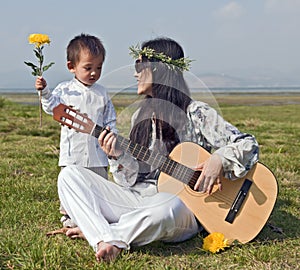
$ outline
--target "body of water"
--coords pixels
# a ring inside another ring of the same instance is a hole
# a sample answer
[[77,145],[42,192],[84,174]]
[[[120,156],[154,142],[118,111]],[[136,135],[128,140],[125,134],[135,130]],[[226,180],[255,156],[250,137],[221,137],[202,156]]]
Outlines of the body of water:
[[[285,94],[292,93],[300,93],[300,86],[296,86],[298,87],[235,87],[229,88],[231,87],[221,88],[212,88],[208,89],[198,88],[193,88],[192,87],[191,92],[205,92],[209,91],[213,93],[225,94],[236,93],[242,93],[240,94],[254,93]],[[36,90],[33,88],[24,88],[26,89],[18,88],[11,88],[3,89],[5,88],[0,89],[0,94],[29,94],[36,93]],[[108,88],[108,91],[114,93],[118,92],[127,93],[136,93],[136,88],[128,88],[124,89],[112,88]]]

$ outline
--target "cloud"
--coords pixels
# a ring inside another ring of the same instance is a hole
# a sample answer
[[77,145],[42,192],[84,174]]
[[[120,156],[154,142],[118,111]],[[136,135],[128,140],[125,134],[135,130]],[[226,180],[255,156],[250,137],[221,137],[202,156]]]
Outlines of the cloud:
[[214,12],[214,17],[215,17],[222,20],[235,20],[240,18],[244,13],[244,8],[238,3],[234,1],[231,1],[226,5],[219,9]]

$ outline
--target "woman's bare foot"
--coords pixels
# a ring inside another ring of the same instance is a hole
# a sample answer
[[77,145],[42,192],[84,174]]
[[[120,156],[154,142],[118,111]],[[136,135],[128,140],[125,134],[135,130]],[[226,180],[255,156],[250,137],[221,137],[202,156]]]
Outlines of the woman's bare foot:
[[49,236],[60,234],[66,234],[66,233],[69,228],[66,228],[65,227],[52,231],[47,232],[46,235]]
[[121,250],[121,249],[115,246],[105,242],[99,242],[98,245],[98,250],[95,255],[97,261],[101,261],[110,262],[116,259],[119,254],[120,254]]
[[68,230],[66,232],[66,236],[67,236],[72,239],[80,238],[85,239],[85,237],[79,228],[80,227],[77,227],[73,228],[68,228]]

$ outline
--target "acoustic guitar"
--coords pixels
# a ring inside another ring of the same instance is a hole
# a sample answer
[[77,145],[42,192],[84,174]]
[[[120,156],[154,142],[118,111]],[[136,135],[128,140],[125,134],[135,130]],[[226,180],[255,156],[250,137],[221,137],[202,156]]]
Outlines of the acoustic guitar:
[[[232,181],[225,178],[221,179],[222,185],[222,191],[219,191],[217,185],[214,186],[212,194],[196,191],[193,188],[202,171],[193,170],[199,163],[203,162],[210,157],[210,153],[200,146],[194,143],[188,142],[184,142],[177,145],[167,157],[138,144],[132,142],[117,134],[117,143],[120,148],[130,154],[135,158],[148,164],[160,170],[160,175],[158,179],[158,191],[171,193],[179,197],[194,214],[206,231],[210,233],[215,232],[222,232],[227,240],[236,240],[242,243],[247,243],[257,236],[264,226],[268,219],[272,211],[277,198],[278,188],[277,181],[274,175],[267,167],[258,162],[248,173],[245,177]],[[96,124],[85,115],[63,104],[59,104],[53,111],[53,118],[62,124],[79,132],[86,133],[98,138],[100,134],[105,128]]]

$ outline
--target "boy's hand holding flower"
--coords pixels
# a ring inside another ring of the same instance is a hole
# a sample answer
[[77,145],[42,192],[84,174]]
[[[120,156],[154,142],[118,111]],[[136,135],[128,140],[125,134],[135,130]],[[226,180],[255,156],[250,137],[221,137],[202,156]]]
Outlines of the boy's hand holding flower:
[[47,82],[46,81],[43,77],[39,76],[38,76],[35,83],[35,88],[38,90],[42,90],[47,86]]

